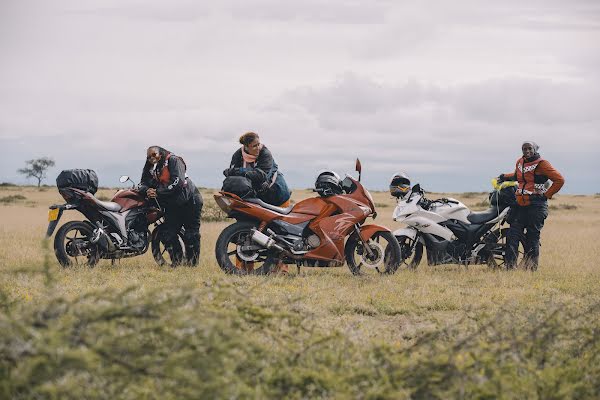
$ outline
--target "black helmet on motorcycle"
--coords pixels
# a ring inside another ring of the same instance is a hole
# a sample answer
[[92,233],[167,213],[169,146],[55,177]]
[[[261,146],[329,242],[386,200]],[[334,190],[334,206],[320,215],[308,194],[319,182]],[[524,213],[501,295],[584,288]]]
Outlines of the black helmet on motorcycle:
[[343,192],[341,184],[341,180],[338,174],[333,171],[329,170],[323,170],[318,174],[315,184],[315,189],[320,195],[324,197],[341,194]]
[[410,190],[411,186],[410,178],[406,173],[402,172],[398,172],[392,176],[390,185],[389,187],[391,195],[397,198],[401,198],[405,196]]

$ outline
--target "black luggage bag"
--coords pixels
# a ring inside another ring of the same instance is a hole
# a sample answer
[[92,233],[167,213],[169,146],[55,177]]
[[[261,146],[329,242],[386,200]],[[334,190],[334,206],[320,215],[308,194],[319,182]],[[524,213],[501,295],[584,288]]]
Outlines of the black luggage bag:
[[241,176],[227,176],[223,182],[222,191],[234,194],[242,198],[252,198],[256,197],[256,193],[253,188],[252,183],[248,178]]
[[92,194],[96,193],[98,189],[98,178],[96,172],[90,169],[73,169],[69,170],[63,170],[56,179],[56,182],[58,189],[71,188],[75,188],[86,191]]

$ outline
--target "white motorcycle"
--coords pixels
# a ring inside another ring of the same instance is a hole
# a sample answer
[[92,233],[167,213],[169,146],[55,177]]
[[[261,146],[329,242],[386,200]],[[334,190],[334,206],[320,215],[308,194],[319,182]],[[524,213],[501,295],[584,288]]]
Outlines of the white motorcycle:
[[494,269],[503,265],[508,227],[506,223],[511,204],[514,200],[515,189],[512,183],[499,184],[492,180],[495,189],[490,195],[491,207],[486,211],[472,212],[466,205],[452,198],[444,198],[432,201],[428,199],[418,183],[405,194],[398,195],[398,203],[393,213],[393,220],[407,224],[406,228],[399,229],[394,232],[401,248],[402,261],[408,268],[416,269],[423,257],[423,248],[427,249],[427,260],[429,265],[450,264],[486,264]]

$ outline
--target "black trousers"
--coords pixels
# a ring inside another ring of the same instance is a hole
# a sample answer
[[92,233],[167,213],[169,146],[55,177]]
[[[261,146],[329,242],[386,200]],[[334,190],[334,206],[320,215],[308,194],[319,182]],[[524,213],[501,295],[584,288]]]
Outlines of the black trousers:
[[[178,242],[178,233],[183,226],[185,231],[183,236],[183,240],[185,247],[186,262],[192,266],[196,266],[199,260],[201,247],[200,243],[201,235],[200,231],[201,223],[201,213],[203,205],[203,200],[201,195],[197,189],[189,201],[180,206],[172,205],[165,207],[165,218],[162,242],[168,247],[171,247]],[[182,260],[182,255],[171,250],[170,253],[173,260],[173,264],[178,265]]]
[[548,214],[548,207],[546,202],[534,204],[527,206],[517,206],[512,209],[509,219],[510,227],[507,236],[507,248],[505,256],[506,268],[515,268],[518,255],[518,246],[524,236],[525,241],[524,250],[525,254],[523,262],[527,266],[536,270],[539,263],[540,234]]

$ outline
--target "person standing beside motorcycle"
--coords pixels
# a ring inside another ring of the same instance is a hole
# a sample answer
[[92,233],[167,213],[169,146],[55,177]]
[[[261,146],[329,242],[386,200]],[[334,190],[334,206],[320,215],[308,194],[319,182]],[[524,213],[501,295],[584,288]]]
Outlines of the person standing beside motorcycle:
[[230,167],[223,172],[225,176],[245,176],[250,180],[259,198],[269,204],[281,207],[285,207],[289,206],[290,202],[291,193],[283,176],[269,149],[261,143],[258,134],[251,132],[247,132],[240,137],[239,141],[242,146],[233,154]]
[[186,177],[186,164],[182,158],[159,146],[152,146],[147,149],[147,159],[143,169],[139,192],[145,193],[148,198],[156,199],[164,210],[165,217],[163,236],[162,240],[172,257],[174,267],[182,261],[182,255],[175,252],[173,247],[178,240],[178,233],[183,225],[185,230],[183,238],[185,246],[186,263],[191,266],[196,266],[199,260],[200,252],[200,237],[201,213],[203,205],[202,196],[190,178]]
[[[517,205],[511,211],[509,218],[510,227],[507,236],[507,248],[505,256],[506,268],[511,269],[516,267],[520,239],[525,229],[525,254],[522,265],[527,269],[537,270],[539,259],[540,233],[548,213],[547,200],[561,189],[565,181],[562,175],[546,160],[541,158],[538,152],[539,147],[535,142],[525,141],[522,145],[523,156],[517,160],[515,171],[510,173],[502,174],[498,177],[499,182],[506,181],[518,181],[518,187],[516,194]],[[551,187],[546,185],[548,179],[552,181]]]

